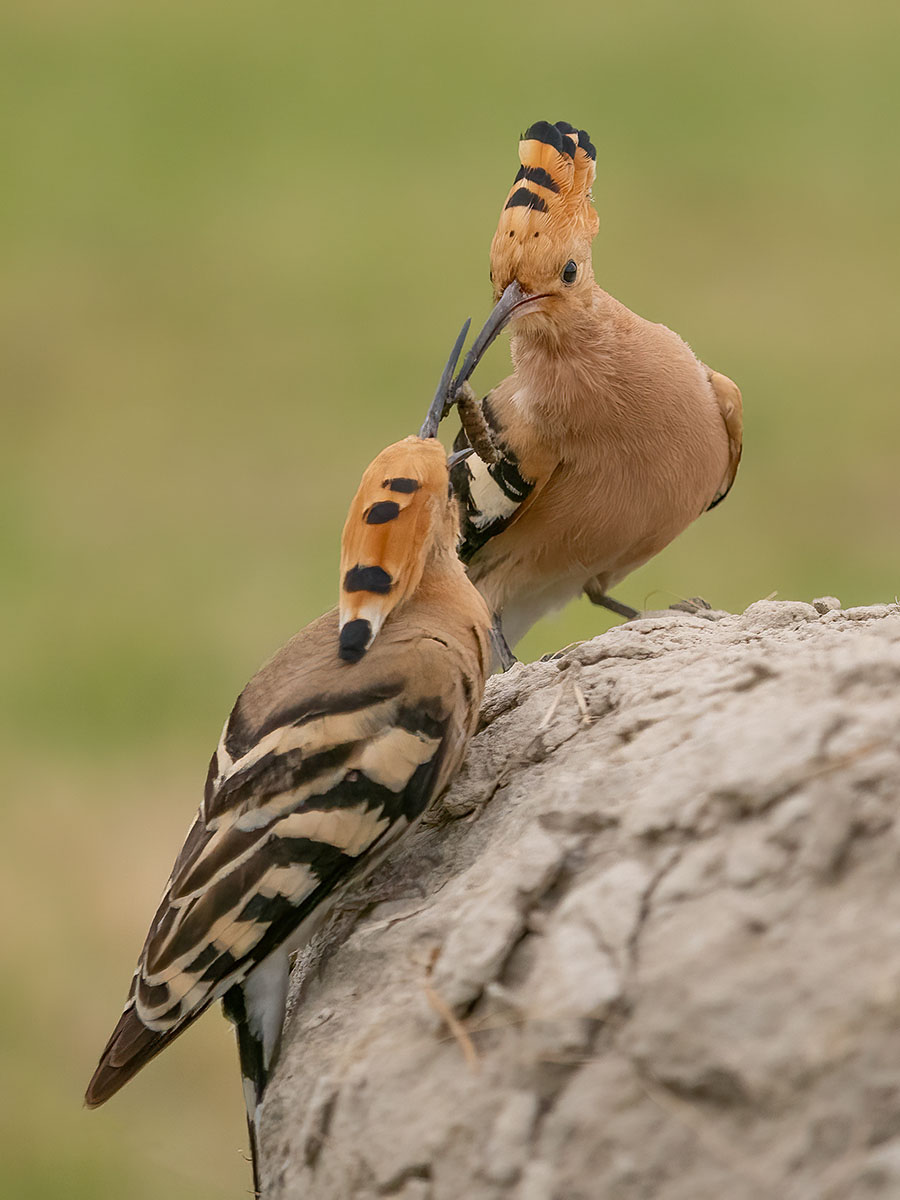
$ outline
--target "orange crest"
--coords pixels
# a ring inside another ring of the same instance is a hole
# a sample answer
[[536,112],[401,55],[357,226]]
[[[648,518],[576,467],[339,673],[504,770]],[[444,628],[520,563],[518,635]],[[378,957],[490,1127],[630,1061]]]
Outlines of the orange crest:
[[443,515],[452,513],[448,503],[449,477],[444,449],[435,438],[421,439],[413,436],[385,448],[366,469],[348,514],[342,536],[340,610],[340,658],[355,663],[365,654],[390,612],[415,591],[421,579],[426,559]]
[[[574,245],[588,251],[599,225],[599,219],[592,204],[591,189],[596,173],[596,152],[587,133],[561,121],[554,124],[542,121],[530,126],[520,140],[518,149],[521,165],[505,203],[491,249],[492,264],[502,264],[501,275],[512,277],[518,274],[519,260],[524,258],[566,255]],[[495,286],[500,282],[495,268]]]

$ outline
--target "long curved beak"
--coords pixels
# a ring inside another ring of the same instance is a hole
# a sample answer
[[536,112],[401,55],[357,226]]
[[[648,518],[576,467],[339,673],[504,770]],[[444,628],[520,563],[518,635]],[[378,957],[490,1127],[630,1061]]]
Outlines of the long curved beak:
[[467,318],[455,342],[448,360],[445,366],[435,395],[419,432],[419,437],[423,439],[436,437],[440,423],[452,403],[450,390],[452,377],[471,323],[471,318]]
[[514,315],[526,305],[545,298],[545,294],[532,294],[524,291],[517,280],[513,280],[505,289],[466,355],[459,373],[453,382],[451,395],[455,397],[456,392],[463,383],[469,379],[486,351]]
[[457,465],[471,456],[474,452],[474,447],[468,446],[460,450],[451,453],[447,459],[447,463],[448,473]]
[[440,423],[452,407],[458,389],[472,374],[486,351],[514,315],[526,306],[545,298],[546,294],[528,294],[515,279],[505,289],[469,350],[455,379],[452,377],[471,322],[467,320],[458,337],[443,372],[435,395],[418,436],[424,438],[436,437]]

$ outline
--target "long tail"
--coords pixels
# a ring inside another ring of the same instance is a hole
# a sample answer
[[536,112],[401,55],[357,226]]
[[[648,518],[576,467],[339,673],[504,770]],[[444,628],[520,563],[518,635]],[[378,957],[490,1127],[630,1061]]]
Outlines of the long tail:
[[261,1196],[258,1152],[258,1115],[268,1076],[264,1063],[264,1050],[262,1040],[256,1037],[250,1028],[244,991],[242,986],[234,985],[223,996],[223,1010],[226,1017],[235,1027],[245,1102],[253,1178],[254,1196]]

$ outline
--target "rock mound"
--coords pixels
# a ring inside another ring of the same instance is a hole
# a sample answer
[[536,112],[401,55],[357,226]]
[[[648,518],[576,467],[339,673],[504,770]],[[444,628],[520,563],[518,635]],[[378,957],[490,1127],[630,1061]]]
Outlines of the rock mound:
[[887,1200],[900,1190],[900,605],[845,610],[828,598],[815,604],[758,602],[741,615],[667,613],[624,625],[547,662],[518,667],[491,681],[466,767],[431,822],[410,836],[295,970],[295,1001],[280,1067],[270,1087],[261,1128],[266,1200],[746,1200]]

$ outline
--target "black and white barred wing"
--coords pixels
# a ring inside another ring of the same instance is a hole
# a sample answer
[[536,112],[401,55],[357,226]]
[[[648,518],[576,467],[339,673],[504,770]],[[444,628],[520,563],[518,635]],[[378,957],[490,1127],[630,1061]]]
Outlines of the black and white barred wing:
[[510,446],[506,430],[498,418],[491,402],[493,394],[480,402],[481,417],[486,435],[489,439],[496,461],[488,463],[478,456],[479,436],[468,437],[465,428],[461,429],[454,442],[454,451],[464,450],[471,444],[475,444],[475,453],[455,465],[451,472],[451,483],[459,504],[460,530],[458,553],[461,560],[467,565],[483,546],[505,530],[527,510],[552,476],[558,465],[555,459],[544,456],[544,460],[523,465],[515,451]]
[[141,955],[129,1000],[88,1092],[88,1103],[100,1104],[236,982],[240,981],[277,946],[302,944],[320,923],[324,901],[419,817],[458,760],[466,738],[459,704],[441,693],[442,663],[424,661],[415,676],[433,683],[434,693],[411,696],[408,685],[386,682],[349,694],[319,697],[254,727],[239,699],[211,765],[205,801],[181,851]]

